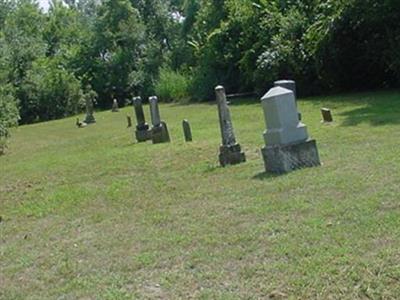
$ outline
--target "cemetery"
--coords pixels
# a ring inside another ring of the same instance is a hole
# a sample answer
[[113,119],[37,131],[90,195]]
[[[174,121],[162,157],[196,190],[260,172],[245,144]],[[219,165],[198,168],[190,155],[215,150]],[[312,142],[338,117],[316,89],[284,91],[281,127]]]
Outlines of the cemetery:
[[115,0],[89,1],[5,0],[0,5],[0,299],[332,299],[400,299],[400,87],[398,10],[394,2],[369,0],[300,2],[296,1]]
[[[308,128],[293,136],[310,137],[316,139],[322,167],[301,169],[285,174],[265,173],[263,148],[265,144],[263,136],[266,126],[264,116],[265,101],[236,99],[222,112],[231,144],[222,142],[218,104],[195,104],[187,106],[159,104],[159,115],[146,103],[138,110],[138,101],[114,114],[107,111],[94,113],[96,123],[79,130],[72,126],[73,118],[34,125],[22,126],[14,131],[10,144],[10,153],[2,157],[0,177],[2,197],[0,232],[2,241],[1,246],[2,298],[13,299],[15,295],[39,295],[44,298],[53,298],[63,293],[74,297],[114,295],[115,299],[130,299],[131,294],[149,298],[201,297],[212,298],[240,296],[282,298],[295,295],[301,298],[313,298],[319,295],[341,295],[347,288],[347,298],[357,298],[367,286],[376,285],[369,295],[376,298],[381,292],[393,298],[399,293],[397,258],[399,245],[398,180],[400,173],[398,152],[399,130],[399,93],[374,93],[300,99],[298,107]],[[154,128],[163,121],[168,124],[170,143],[153,144],[147,132],[143,134],[148,142],[137,142],[135,132],[152,130],[145,120],[151,120]],[[221,168],[218,148],[238,142],[247,162]],[[332,107],[336,122],[327,127],[321,122],[320,107]],[[182,122],[189,119],[193,137],[190,143],[185,142]],[[133,127],[126,128],[125,115],[132,115]],[[379,109],[371,104],[371,98],[380,102]],[[293,100],[293,95],[285,89],[285,96]]]

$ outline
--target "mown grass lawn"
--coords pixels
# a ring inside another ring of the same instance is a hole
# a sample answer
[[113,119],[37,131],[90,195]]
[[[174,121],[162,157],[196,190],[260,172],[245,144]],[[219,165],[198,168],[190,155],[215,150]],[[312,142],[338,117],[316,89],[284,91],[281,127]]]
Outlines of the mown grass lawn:
[[[126,128],[126,113],[132,114],[132,107],[126,108],[117,113],[103,112],[96,114],[97,124],[81,129],[76,129],[74,118],[20,127],[13,132],[8,154],[0,158],[0,299],[176,299],[257,299],[276,298],[307,299],[400,299],[400,92],[378,92],[308,99],[301,99],[299,105],[310,134],[317,140],[323,167],[299,170],[281,177],[264,174],[260,149],[263,144],[262,134],[265,126],[259,101],[237,101],[231,107],[236,137],[246,152],[248,163],[220,169],[217,160],[220,138],[216,106],[209,104],[183,106],[162,104],[160,113],[169,126],[173,143],[158,145],[133,143],[133,130]],[[191,122],[195,142],[184,144],[180,121],[185,118]],[[333,110],[335,124],[321,125],[319,108],[326,106]]]

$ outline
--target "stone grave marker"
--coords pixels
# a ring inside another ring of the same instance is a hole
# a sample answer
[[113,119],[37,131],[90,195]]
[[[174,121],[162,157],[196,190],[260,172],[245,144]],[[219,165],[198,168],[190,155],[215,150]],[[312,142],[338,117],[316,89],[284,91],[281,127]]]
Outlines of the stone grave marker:
[[170,138],[167,125],[165,122],[161,121],[158,103],[158,98],[155,96],[151,96],[153,97],[149,97],[150,109],[151,116],[152,122],[151,136],[153,144],[170,142]]
[[113,99],[112,112],[118,112],[119,110],[118,102],[117,99]]
[[191,142],[192,140],[192,134],[190,124],[188,120],[184,119],[182,122],[183,130],[186,143],[187,142]]
[[309,138],[306,125],[299,121],[295,101],[294,93],[290,90],[280,87],[275,87],[261,98],[267,130],[264,133],[265,146],[262,151],[266,171],[276,173],[285,173],[300,168],[317,166],[321,165],[315,140]]
[[220,147],[219,161],[222,166],[238,164],[246,161],[245,154],[241,150],[241,146],[236,141],[235,137],[229,108],[227,102],[224,86],[217,86],[215,89],[218,111],[220,127],[222,139],[222,144]]
[[89,124],[96,123],[96,121],[94,117],[94,95],[91,93],[87,93],[89,94],[85,94],[85,100],[86,112],[86,116],[84,122],[84,123]]
[[148,125],[145,120],[145,116],[144,114],[142,101],[141,97],[135,97],[133,100],[133,105],[137,121],[137,124],[135,132],[136,139],[140,144],[140,142],[144,142],[151,139],[151,132]]
[[325,123],[329,123],[333,122],[333,118],[331,112],[331,110],[327,108],[323,108],[322,107],[321,112],[323,118],[322,122]]
[[[274,82],[274,86],[276,87],[280,87],[285,88],[292,91],[294,95],[295,99],[296,106],[297,108],[297,92],[296,85],[295,81],[291,80],[279,80]],[[298,116],[299,120],[302,120],[302,115],[299,111],[298,113]]]

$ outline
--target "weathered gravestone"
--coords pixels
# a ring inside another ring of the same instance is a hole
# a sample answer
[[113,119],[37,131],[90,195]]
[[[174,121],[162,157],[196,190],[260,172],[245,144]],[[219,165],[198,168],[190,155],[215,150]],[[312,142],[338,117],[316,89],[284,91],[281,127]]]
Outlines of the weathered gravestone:
[[226,98],[225,90],[223,86],[217,86],[215,89],[216,97],[218,108],[220,127],[222,139],[222,144],[220,147],[219,161],[222,166],[237,164],[241,163],[246,161],[245,154],[241,150],[241,146],[236,141],[229,109]]
[[276,173],[285,173],[300,168],[317,166],[321,164],[315,140],[309,138],[306,125],[299,121],[295,101],[294,93],[287,89],[280,87],[275,87],[262,97],[262,102],[267,130],[264,133],[265,146],[262,150],[266,171]]
[[327,108],[323,108],[322,107],[321,112],[323,118],[322,122],[325,123],[329,123],[333,122],[333,118],[331,112],[331,110]]
[[93,92],[94,93],[88,92],[90,93],[85,94],[86,116],[84,122],[84,123],[89,124],[96,123],[96,121],[93,114],[94,114],[94,109],[95,93]]
[[144,142],[151,139],[151,132],[148,125],[145,120],[145,116],[144,114],[142,101],[141,97],[135,97],[133,100],[133,104],[136,117],[137,121],[137,127],[136,125],[135,135],[138,142]]
[[112,112],[118,112],[119,110],[118,101],[115,99],[113,99]]
[[183,130],[186,143],[187,142],[191,142],[192,140],[192,134],[190,124],[188,120],[184,119],[182,122]]
[[155,96],[151,96],[153,97],[149,97],[150,109],[151,116],[152,122],[151,136],[153,144],[170,142],[170,138],[168,130],[167,125],[165,122],[161,121],[159,110],[158,102],[158,98]]
[[132,126],[132,120],[130,116],[128,115],[126,116],[127,120],[127,128],[133,127]]
[[[274,86],[277,87],[281,87],[292,91],[294,95],[295,99],[296,106],[297,108],[297,94],[296,85],[295,81],[291,80],[279,80],[274,82]],[[302,116],[300,112],[298,112],[298,116],[299,120],[302,120]]]

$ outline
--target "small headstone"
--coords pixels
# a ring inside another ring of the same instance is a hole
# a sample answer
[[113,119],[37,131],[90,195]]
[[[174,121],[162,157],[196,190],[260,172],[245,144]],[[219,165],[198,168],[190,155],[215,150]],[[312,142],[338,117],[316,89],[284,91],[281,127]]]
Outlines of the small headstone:
[[128,114],[127,117],[127,128],[133,127],[132,126],[132,120],[130,116]]
[[137,127],[136,125],[135,135],[138,142],[144,142],[151,139],[151,132],[149,129],[149,125],[146,123],[144,114],[142,101],[141,97],[135,97],[133,100],[133,104],[136,117],[137,121]]
[[315,140],[309,138],[306,126],[299,121],[295,102],[294,93],[290,90],[280,87],[274,87],[266,94],[261,98],[267,130],[264,133],[265,146],[262,150],[266,171],[276,173],[285,173],[300,168],[316,166],[320,165],[319,156]]
[[119,110],[118,102],[117,99],[113,99],[112,112],[118,112]]
[[[274,86],[277,87],[281,87],[292,91],[294,95],[295,99],[296,106],[297,108],[297,92],[296,85],[295,81],[291,80],[279,80],[274,82]],[[299,120],[302,120],[302,116],[300,112],[298,112],[298,116]]]
[[76,121],[76,126],[79,128],[83,128],[87,126],[88,125],[84,122],[81,122],[78,117]]
[[224,86],[217,86],[215,89],[216,97],[217,101],[219,118],[221,134],[222,138],[222,144],[220,147],[219,161],[222,166],[237,164],[241,163],[246,161],[245,154],[241,150],[241,146],[236,141],[235,137],[229,108],[227,102]]
[[151,136],[153,144],[170,142],[170,138],[167,125],[165,122],[161,121],[159,110],[158,102],[158,98],[155,96],[151,96],[153,97],[149,97],[150,109],[151,116],[152,122]]
[[86,114],[86,116],[84,122],[84,123],[89,124],[95,123],[96,121],[93,114],[94,114],[94,108],[95,94],[94,92],[90,92],[86,94],[85,95]]
[[333,118],[331,112],[331,110],[327,108],[323,108],[322,107],[321,112],[323,118],[322,122],[325,123],[329,123],[333,122]]
[[186,121],[186,119],[182,121],[183,130],[186,143],[187,142],[191,142],[192,140],[192,134],[190,124],[187,119]]

